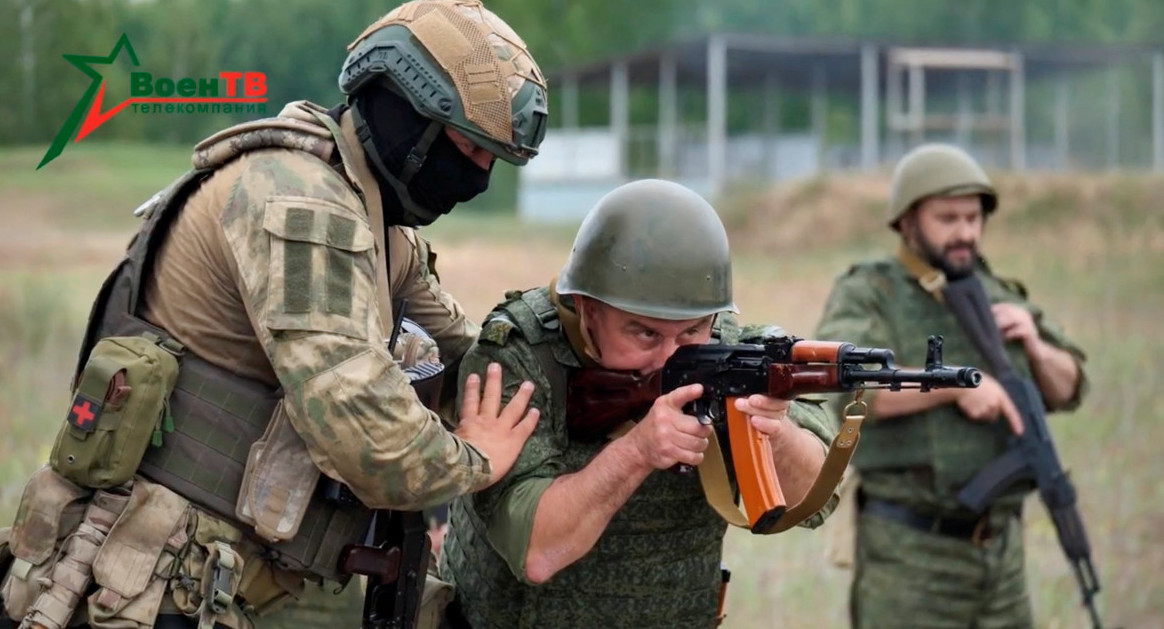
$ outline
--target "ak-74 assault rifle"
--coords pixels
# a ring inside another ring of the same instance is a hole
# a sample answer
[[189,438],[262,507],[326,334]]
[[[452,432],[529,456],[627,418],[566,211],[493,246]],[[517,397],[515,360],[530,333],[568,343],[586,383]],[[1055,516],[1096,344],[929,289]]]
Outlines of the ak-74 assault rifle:
[[[981,382],[982,374],[974,367],[945,367],[941,361],[941,337],[931,336],[924,370],[896,368],[892,349],[862,348],[846,342],[830,342],[787,337],[766,339],[760,344],[720,345],[716,344],[680,346],[660,371],[647,376],[632,372],[580,368],[571,374],[567,405],[567,423],[572,436],[581,439],[602,439],[619,425],[642,418],[658,396],[687,384],[702,383],[703,395],[684,410],[715,429],[699,475],[709,501],[726,520],[758,534],[778,533],[794,526],[820,509],[829,499],[851,457],[864,415],[860,390],[874,388],[899,389],[974,388]],[[735,406],[735,399],[755,394],[790,399],[809,394],[853,392],[858,391],[857,399],[846,409],[845,418],[822,469],[805,499],[789,509],[775,473],[770,443]],[[716,466],[726,469],[729,483],[738,491],[747,516],[740,514],[729,487],[713,489]],[[675,471],[690,472],[682,466]]]
[[990,301],[977,277],[972,276],[947,283],[941,291],[944,301],[986,361],[986,365],[1011,399],[1022,419],[1024,432],[1014,438],[1010,449],[981,470],[963,487],[958,496],[960,502],[975,513],[984,513],[998,496],[1014,484],[1034,481],[1054,526],[1061,546],[1079,585],[1083,605],[1087,610],[1094,629],[1103,628],[1094,597],[1100,590],[1099,579],[1092,562],[1090,545],[1084,524],[1076,503],[1076,490],[1061,464],[1045,418],[1043,398],[1034,381],[1019,374],[1005,353],[1003,341],[992,314]]

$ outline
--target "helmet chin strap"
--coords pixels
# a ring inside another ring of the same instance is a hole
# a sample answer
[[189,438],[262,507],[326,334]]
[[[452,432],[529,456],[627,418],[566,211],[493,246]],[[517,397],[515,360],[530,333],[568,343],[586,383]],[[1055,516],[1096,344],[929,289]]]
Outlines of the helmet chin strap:
[[418,224],[428,224],[436,220],[441,215],[423,207],[413,200],[407,188],[408,184],[423,165],[429,150],[443,128],[442,124],[434,120],[428,126],[417,143],[410,151],[406,158],[399,178],[392,174],[382,160],[374,144],[371,129],[363,117],[357,103],[353,103],[351,110],[357,135],[365,152],[378,174],[392,186],[406,214],[410,214],[419,219]]

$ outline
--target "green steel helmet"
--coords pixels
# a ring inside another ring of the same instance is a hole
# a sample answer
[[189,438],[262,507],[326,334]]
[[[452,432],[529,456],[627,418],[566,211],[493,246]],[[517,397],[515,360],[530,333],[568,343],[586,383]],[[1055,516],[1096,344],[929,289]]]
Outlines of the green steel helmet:
[[988,215],[997,208],[997,193],[983,169],[968,153],[955,146],[947,144],[929,143],[917,147],[905,155],[898,163],[893,174],[888,213],[888,225],[896,230],[902,217],[919,202],[929,197],[977,194],[981,195],[983,212]]
[[624,311],[643,316],[672,320],[693,319],[725,311],[737,311],[732,298],[731,260],[728,240],[723,224],[710,204],[694,191],[676,183],[655,179],[645,179],[622,185],[605,195],[589,212],[581,224],[569,256],[557,280],[556,291],[560,294],[585,295]]
[[502,20],[476,0],[416,0],[401,5],[371,25],[350,45],[338,80],[341,91],[350,97],[366,86],[380,83],[404,96],[421,115],[455,129],[497,157],[521,166],[536,154],[546,132],[548,109],[546,80],[520,37]]

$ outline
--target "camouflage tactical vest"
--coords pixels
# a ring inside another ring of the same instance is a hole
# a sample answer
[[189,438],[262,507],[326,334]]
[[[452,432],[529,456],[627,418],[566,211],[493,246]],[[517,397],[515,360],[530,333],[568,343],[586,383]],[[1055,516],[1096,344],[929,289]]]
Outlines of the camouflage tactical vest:
[[[918,468],[932,470],[934,489],[941,495],[954,495],[980,469],[1007,450],[1010,431],[1005,420],[988,423],[967,421],[955,404],[945,404],[920,413],[865,424],[852,462],[861,472]],[[946,364],[984,367],[984,360],[949,309],[928,293],[894,259],[862,265],[861,271],[876,277],[885,301],[885,321],[894,344],[895,359],[901,365],[923,365],[925,360],[928,334],[940,334],[944,337],[943,360]],[[1026,301],[1019,286],[1006,284],[987,272],[978,272],[985,290],[992,303]],[[1007,343],[1005,349],[1017,372],[1024,377],[1030,377],[1029,363],[1020,343]],[[1019,483],[1005,493],[1009,504],[1030,488]]]
[[[441,551],[456,581],[461,608],[473,627],[556,628],[633,626],[637,629],[690,627],[704,629],[715,625],[723,537],[727,525],[706,503],[697,477],[656,470],[615,515],[590,553],[537,587],[518,580],[488,542],[486,523],[469,507],[471,501],[463,498],[454,503],[453,521],[468,524],[453,533]],[[539,366],[553,385],[553,400],[540,421],[550,422],[556,434],[566,441],[565,418],[566,375],[579,364],[561,328],[547,288],[528,291],[499,306],[486,320],[485,340],[490,324],[514,327],[504,342],[528,343],[530,354],[528,364]],[[562,461],[562,475],[581,470],[605,444],[570,442]]]
[[[174,431],[166,436],[161,446],[149,448],[138,470],[142,475],[177,492],[192,503],[228,521],[247,534],[253,528],[236,520],[235,510],[250,446],[262,436],[282,393],[256,381],[248,380],[210,364],[187,350],[181,355],[178,381],[170,399]],[[156,254],[189,195],[215,170],[210,167],[189,171],[143,206],[147,218],[121,261],[104,283],[92,308],[77,367],[78,375],[96,342],[103,337],[141,334],[148,331],[166,340],[171,335],[140,317],[143,289]],[[339,507],[323,499],[321,482],[293,539],[273,545],[259,542],[268,548],[267,558],[284,569],[310,572],[325,578],[347,582],[337,571],[339,553],[346,544],[363,540],[372,512],[362,507]],[[226,138],[215,159],[204,154],[195,161],[220,167],[231,156],[245,151],[272,147],[309,150],[326,142],[326,129],[310,133],[293,129],[285,120],[273,125],[270,120],[250,123],[220,133],[216,138]]]

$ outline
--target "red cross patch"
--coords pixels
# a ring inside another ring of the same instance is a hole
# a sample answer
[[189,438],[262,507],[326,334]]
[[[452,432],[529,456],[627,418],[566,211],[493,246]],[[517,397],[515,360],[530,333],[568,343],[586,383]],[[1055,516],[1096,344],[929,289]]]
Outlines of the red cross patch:
[[102,412],[102,405],[98,402],[86,397],[81,394],[77,394],[73,401],[68,417],[69,423],[78,428],[86,432],[92,432],[95,428],[96,423]]

